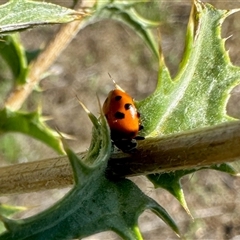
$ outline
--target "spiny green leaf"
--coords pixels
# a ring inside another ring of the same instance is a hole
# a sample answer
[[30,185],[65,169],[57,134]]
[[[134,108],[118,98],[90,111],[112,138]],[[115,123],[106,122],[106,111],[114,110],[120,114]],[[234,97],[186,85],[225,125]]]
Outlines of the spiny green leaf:
[[160,187],[165,189],[173,195],[180,203],[189,215],[191,216],[191,214],[187,205],[181,185],[180,180],[180,178],[191,172],[187,172],[183,170],[179,170],[179,171],[172,172],[159,174],[151,174],[146,177],[153,183],[155,188],[159,188]]
[[[17,221],[8,220],[4,219],[6,226],[9,231],[0,236],[0,240],[17,239],[46,239],[63,239],[82,238],[100,232],[110,230],[114,231],[125,239],[142,239],[137,224],[138,217],[144,210],[148,208],[152,210],[164,220],[178,233],[177,226],[164,209],[160,207],[157,203],[145,195],[129,180],[124,179],[116,182],[112,182],[106,179],[103,172],[95,171],[95,174],[90,174],[87,183],[75,186],[73,190],[58,203],[53,207],[37,216],[32,217],[28,219]],[[78,161],[76,165],[80,163]]]
[[17,206],[13,206],[4,204],[0,204],[0,215],[5,216],[10,216],[18,212],[20,212],[26,210],[26,207]]
[[[139,103],[139,110],[143,117],[143,122],[145,134],[151,136],[169,134],[217,124],[227,121],[234,120],[226,115],[226,103],[228,99],[230,90],[240,82],[240,68],[232,65],[227,52],[224,47],[225,41],[221,37],[221,26],[225,18],[238,10],[229,11],[216,9],[210,5],[195,1],[192,10],[187,30],[185,52],[178,73],[174,79],[172,80],[161,54],[160,61],[158,84],[154,93],[146,99]],[[185,170],[181,170],[169,173],[149,175],[148,177],[153,183],[155,187],[161,187],[167,190],[176,197],[189,214],[189,212],[180,183],[181,177],[198,170],[205,169],[213,169],[236,175],[236,171],[228,164],[221,164],[208,167]]]
[[14,34],[6,36],[5,36],[1,38],[0,45],[0,54],[7,63],[10,68],[14,78],[16,84],[23,84],[26,82],[27,64],[27,60],[25,52],[23,47],[20,41],[20,39],[18,34]]
[[58,152],[62,154],[64,153],[60,139],[57,133],[50,129],[44,122],[44,121],[39,112],[26,113],[18,112],[14,112],[6,108],[1,110],[0,111],[0,134],[4,134],[10,132],[17,132],[25,134],[35,138],[43,142],[51,147]]
[[227,121],[234,120],[226,115],[226,103],[229,97],[230,90],[240,82],[239,74],[240,68],[232,65],[230,62],[228,54],[224,47],[225,41],[221,37],[221,26],[224,19],[235,11],[220,10],[216,9],[210,5],[196,1],[191,14],[187,30],[185,52],[178,73],[174,79],[172,80],[168,70],[164,62],[163,56],[161,55],[157,88],[153,94],[138,104],[139,110],[143,117],[142,122],[144,126],[144,133],[149,136],[162,135],[213,125]]
[[140,3],[141,2],[121,1],[113,1],[110,0],[106,1],[97,1],[94,14],[90,19],[90,22],[94,21],[98,21],[101,19],[112,19],[117,20],[126,24],[130,27],[142,38],[152,51],[157,58],[158,56],[158,47],[152,32],[150,28],[159,26],[159,22],[152,21],[144,18],[136,11],[135,6],[136,4],[140,5],[141,4],[145,4],[144,2]]
[[213,165],[208,168],[219,171],[230,174],[230,175],[237,176],[239,175],[238,171],[235,169],[234,168],[234,167],[227,163],[223,163],[221,164]]
[[181,185],[180,180],[183,176],[193,173],[197,171],[207,169],[211,169],[227,173],[233,175],[237,175],[237,173],[232,166],[226,163],[221,163],[223,164],[214,165],[205,167],[197,168],[182,170],[178,170],[173,172],[158,174],[151,174],[146,177],[153,183],[153,184],[155,188],[163,188],[165,189],[175,197],[180,203],[189,215],[192,216],[189,210],[185,199],[183,190]]
[[81,161],[65,144],[65,149],[67,153],[73,169],[74,177],[76,183],[72,190],[62,199],[52,207],[45,211],[35,216],[25,219],[15,221],[2,217],[4,223],[7,230],[0,236],[0,240],[19,239],[17,240],[44,239],[52,240],[55,239],[61,240],[77,238],[82,238],[100,232],[110,230],[115,232],[125,239],[142,239],[137,223],[139,215],[146,209],[150,209],[160,217],[179,235],[179,231],[175,223],[165,210],[152,199],[145,195],[134,183],[127,179],[123,179],[116,181],[110,181],[105,174],[107,163],[111,153],[111,142],[109,128],[104,115],[98,119],[89,113],[94,126],[92,142],[87,155]]
[[[26,210],[26,207],[14,206],[7,205],[5,204],[0,204],[0,216],[4,216],[7,217],[11,216],[16,213]],[[5,230],[4,226],[2,222],[0,222],[0,233],[1,233]]]
[[0,6],[0,33],[5,34],[11,32],[25,29],[33,27],[39,25],[61,23],[66,23],[80,18],[81,14],[73,10],[66,8],[53,4],[42,2],[23,0],[11,0],[8,2]]

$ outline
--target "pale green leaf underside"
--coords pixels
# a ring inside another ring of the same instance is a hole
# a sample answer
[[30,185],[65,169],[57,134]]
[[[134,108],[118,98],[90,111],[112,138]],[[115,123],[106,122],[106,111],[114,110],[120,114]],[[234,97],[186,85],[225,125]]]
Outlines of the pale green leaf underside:
[[225,42],[221,37],[221,25],[224,19],[234,11],[220,10],[214,8],[210,5],[196,2],[197,13],[195,7],[191,15],[187,31],[185,52],[178,73],[174,79],[172,80],[162,58],[161,57],[157,90],[153,94],[138,104],[139,110],[143,117],[144,134],[150,136],[169,134],[212,125],[231,120],[226,114],[226,103],[229,97],[229,93],[232,88],[240,82],[240,68],[232,65],[229,59],[228,53],[225,50],[224,46]]
[[159,26],[159,22],[148,20],[140,16],[136,10],[135,7],[136,4],[146,4],[145,2],[123,1],[114,1],[108,0],[110,1],[97,1],[95,8],[95,12],[89,20],[92,21],[98,21],[102,19],[111,19],[120,21],[127,25],[131,28],[143,39],[145,43],[151,50],[156,57],[158,57],[158,48],[157,43],[151,30],[151,28]]
[[[210,5],[201,3],[196,1],[191,14],[187,30],[185,52],[176,77],[172,79],[161,55],[157,90],[153,94],[143,101],[139,102],[139,110],[143,117],[144,133],[149,136],[164,135],[218,124],[227,121],[234,120],[226,115],[226,104],[229,97],[229,93],[234,86],[240,83],[240,68],[232,65],[224,46],[225,42],[221,37],[221,27],[225,18],[238,10],[229,11],[216,9]],[[205,168],[196,169],[182,170],[169,173],[150,175],[148,177],[155,187],[160,187],[167,190],[176,197],[188,213],[190,213],[188,209],[180,182],[182,176]],[[236,175],[236,173],[230,165],[224,164],[211,166],[206,168],[213,169]]]
[[11,32],[28,28],[39,25],[59,23],[64,23],[72,21],[77,18],[79,14],[73,10],[62,7],[57,5],[44,2],[33,1],[23,0],[12,0],[7,3],[0,6],[0,34]]

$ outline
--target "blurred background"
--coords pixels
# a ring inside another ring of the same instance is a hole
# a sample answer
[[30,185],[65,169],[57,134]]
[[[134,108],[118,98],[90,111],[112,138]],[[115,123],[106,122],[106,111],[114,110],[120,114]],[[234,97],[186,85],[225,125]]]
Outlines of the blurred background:
[[[157,80],[158,62],[144,43],[133,31],[121,23],[111,20],[105,20],[88,26],[81,30],[49,70],[50,75],[39,83],[41,91],[34,91],[24,105],[23,109],[34,110],[41,105],[43,114],[52,118],[48,123],[48,125],[74,137],[75,141],[69,141],[70,145],[75,152],[85,151],[88,147],[91,139],[91,125],[90,121],[76,99],[75,94],[79,97],[91,111],[97,115],[99,112],[96,95],[98,94],[102,103],[113,86],[112,82],[108,75],[109,72],[117,83],[137,100],[141,100],[150,94],[155,88]],[[240,239],[240,180],[219,172],[204,170],[182,178],[182,183],[188,205],[195,219],[194,222],[186,213],[175,199],[167,191],[159,189],[154,190],[153,185],[143,176],[131,178],[144,192],[159,202],[171,215],[175,219],[186,239]],[[185,1],[178,0],[172,1],[158,1],[153,10],[149,3],[149,11],[145,12],[146,17],[154,17],[161,21],[160,29],[163,53],[173,78],[177,72],[184,48],[185,34],[191,7],[191,0]],[[18,134],[7,134],[0,137],[0,166],[49,158],[57,156],[55,152],[43,144],[29,137]],[[70,188],[59,190],[50,190],[42,192],[0,197],[0,202],[15,205],[27,206],[29,210],[16,217],[27,217],[47,208],[64,195]],[[226,42],[226,48],[234,65],[240,66],[240,13],[236,13],[228,18],[223,24],[222,37],[230,37]],[[149,211],[145,211],[139,219],[140,226],[144,239],[177,239],[174,233],[159,219]],[[35,28],[21,33],[22,42],[27,50],[32,51],[43,48],[59,29],[58,25]],[[0,58],[0,96],[6,96],[12,86],[11,75],[5,63]],[[231,93],[231,97],[227,106],[228,114],[240,119],[240,88],[236,87]],[[208,1],[218,8],[227,9],[240,8],[240,1],[216,1]],[[108,232],[95,235],[84,239],[120,239],[116,234]],[[72,1],[58,0],[48,1],[67,7],[72,7]],[[234,164],[239,169],[239,163]],[[0,0],[0,4],[7,2]],[[4,99],[0,99],[1,104]]]

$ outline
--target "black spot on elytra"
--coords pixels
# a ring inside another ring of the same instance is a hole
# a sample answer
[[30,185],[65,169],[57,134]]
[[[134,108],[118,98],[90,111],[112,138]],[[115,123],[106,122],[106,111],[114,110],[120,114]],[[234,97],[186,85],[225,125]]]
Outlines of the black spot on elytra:
[[120,101],[122,97],[123,96],[116,96],[115,99],[116,101]]
[[116,112],[114,115],[115,118],[118,119],[124,119],[125,118],[125,114],[121,112]]
[[127,103],[124,105],[125,110],[129,110],[132,105],[133,104]]

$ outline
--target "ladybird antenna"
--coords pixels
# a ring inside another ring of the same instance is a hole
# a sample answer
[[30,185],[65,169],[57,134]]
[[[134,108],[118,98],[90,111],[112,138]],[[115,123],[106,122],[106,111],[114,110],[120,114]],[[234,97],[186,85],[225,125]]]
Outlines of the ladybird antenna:
[[110,74],[109,72],[108,74],[110,78],[114,84],[114,85],[116,89],[118,85],[117,85],[115,81]]
[[110,74],[109,72],[108,74],[114,85],[116,89],[120,90],[124,92],[125,92],[115,81]]

